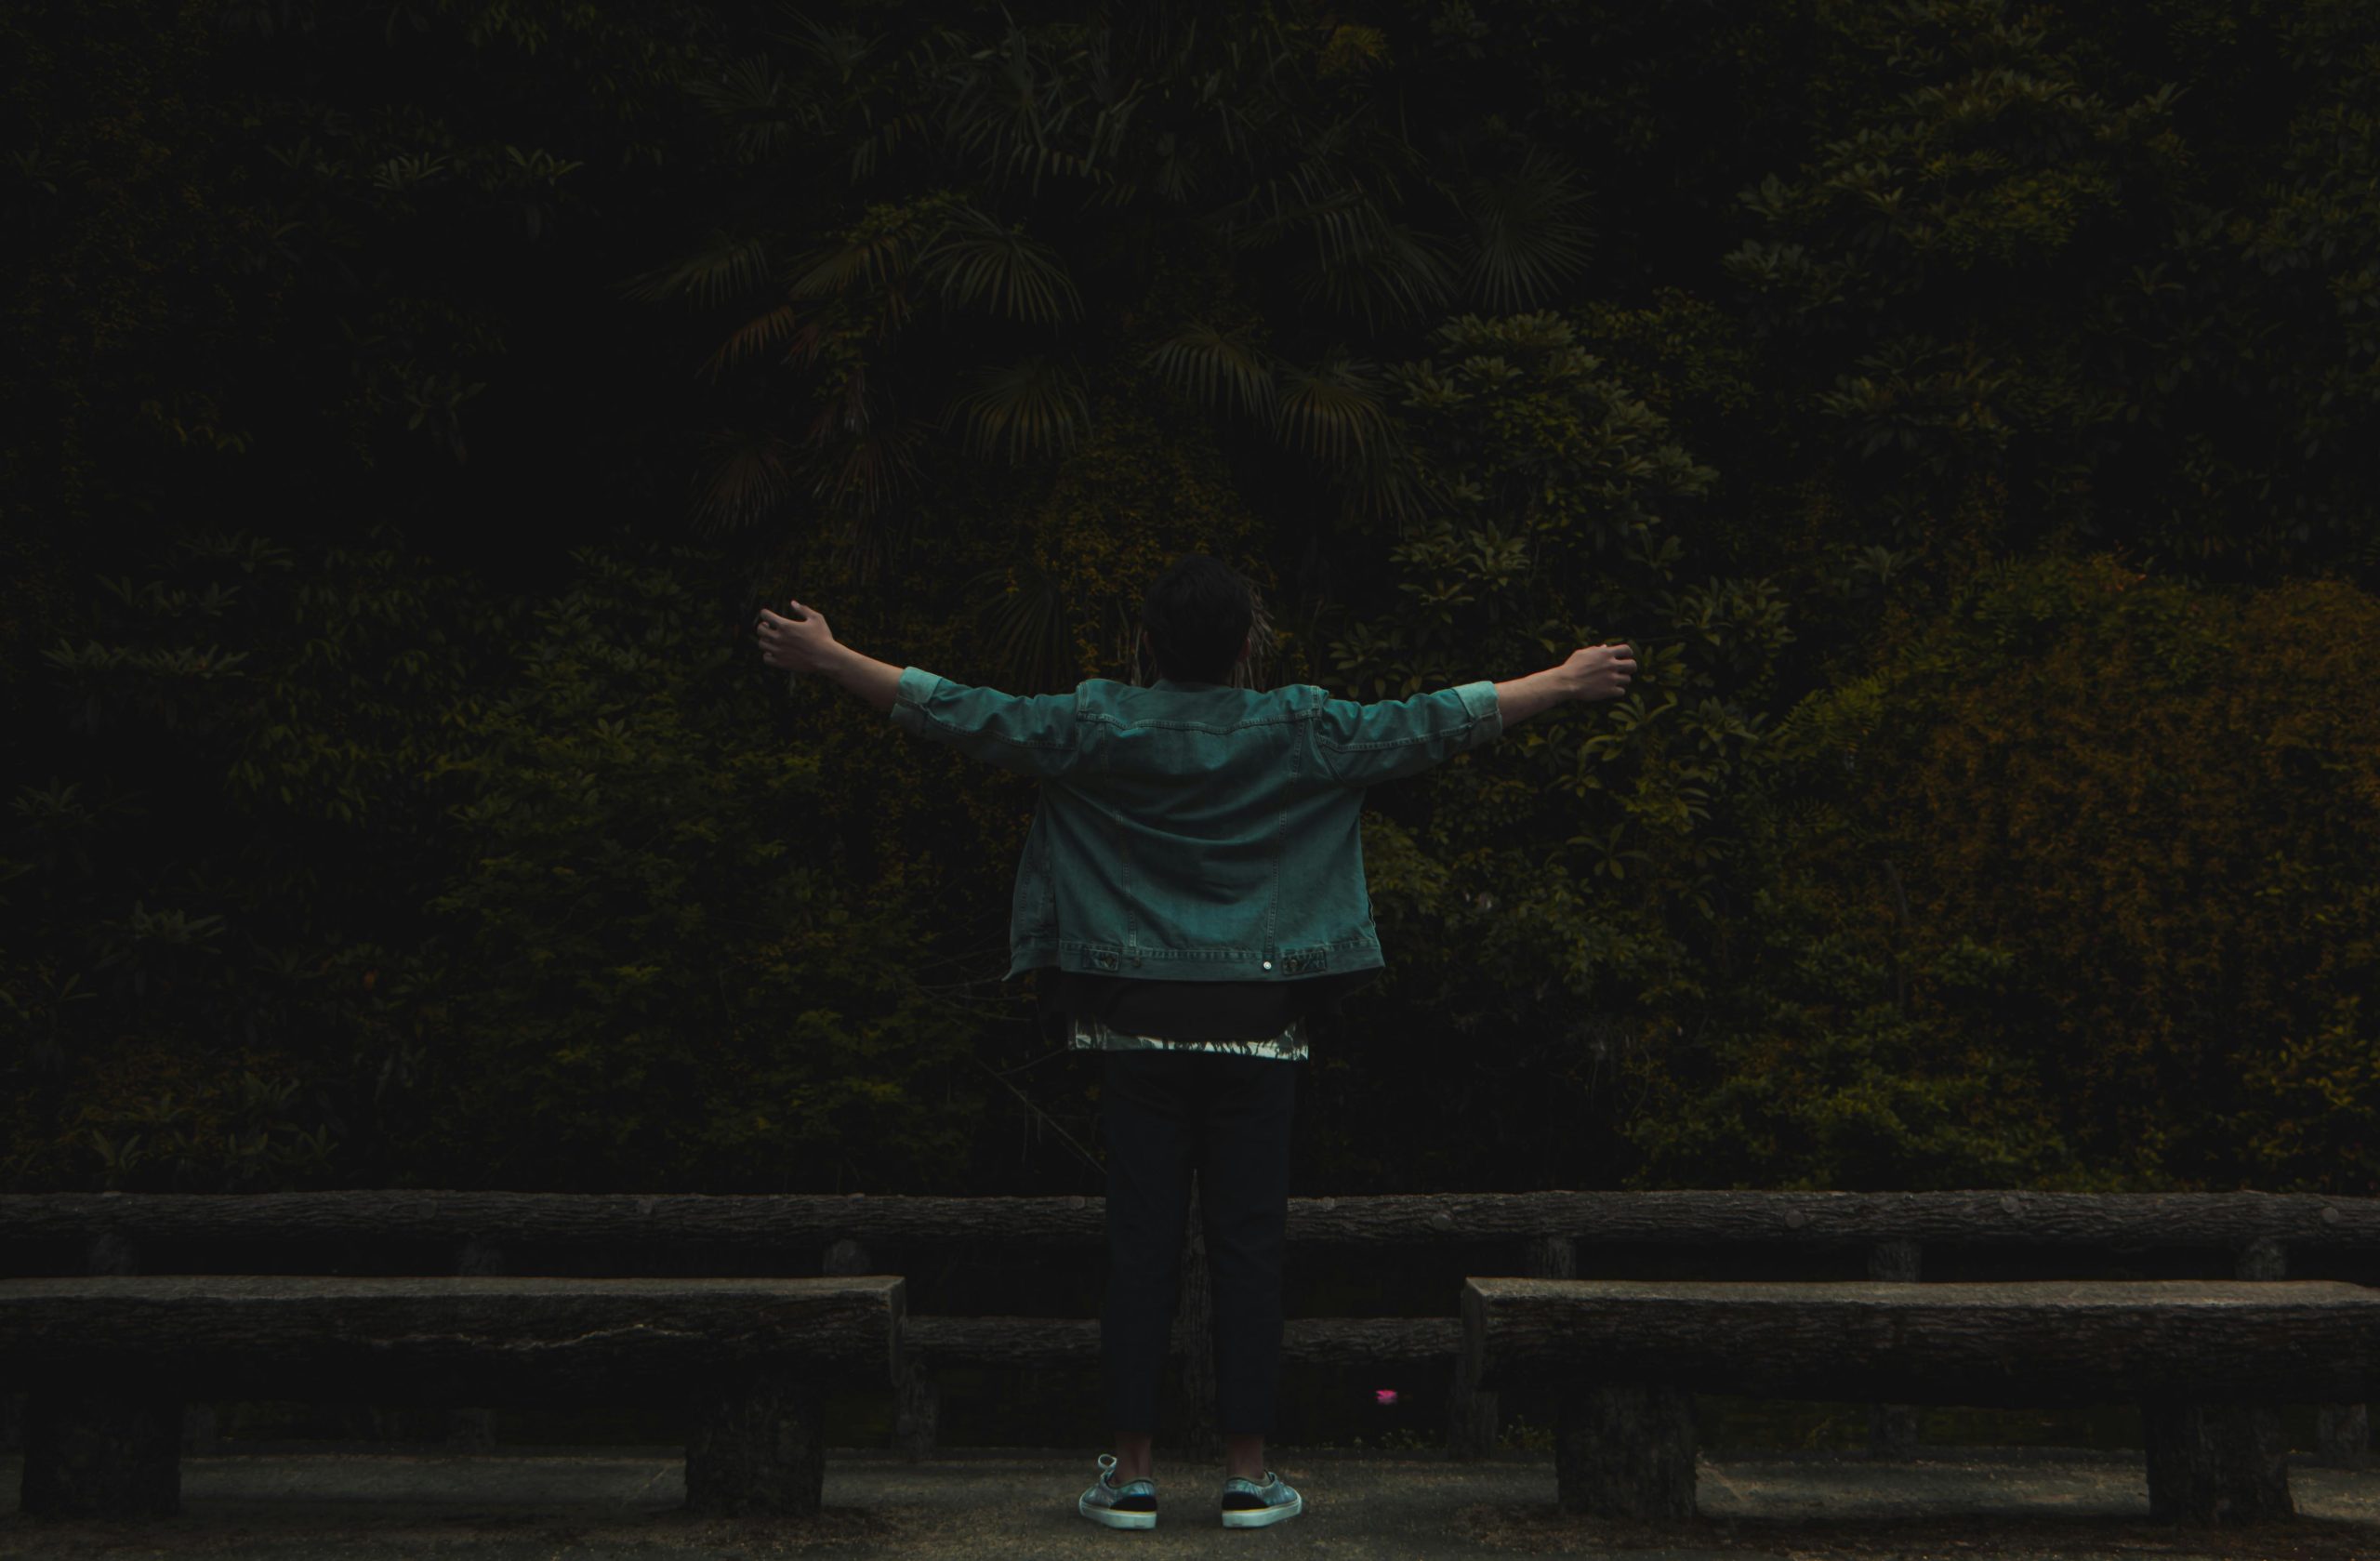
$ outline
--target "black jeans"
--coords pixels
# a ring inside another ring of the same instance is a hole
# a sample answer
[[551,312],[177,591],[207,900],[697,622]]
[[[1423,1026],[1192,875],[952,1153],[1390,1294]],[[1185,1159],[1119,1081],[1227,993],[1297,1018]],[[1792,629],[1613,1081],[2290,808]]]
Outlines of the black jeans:
[[1176,1307],[1192,1173],[1196,1170],[1213,1295],[1217,1428],[1225,1435],[1263,1433],[1271,1429],[1278,1380],[1290,1131],[1298,1064],[1276,1059],[1169,1050],[1104,1052],[1101,1115],[1108,1156],[1105,1226],[1110,1260],[1101,1333],[1110,1429],[1154,1432],[1157,1391]]

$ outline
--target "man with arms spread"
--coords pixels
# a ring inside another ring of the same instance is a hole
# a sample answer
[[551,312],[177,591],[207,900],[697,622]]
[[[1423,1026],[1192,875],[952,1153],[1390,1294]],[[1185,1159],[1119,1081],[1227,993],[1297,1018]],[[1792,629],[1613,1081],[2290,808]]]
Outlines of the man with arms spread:
[[1356,704],[1313,685],[1250,689],[1256,597],[1243,577],[1210,555],[1183,557],[1146,593],[1139,654],[1158,674],[1151,684],[1089,679],[1066,694],[1016,696],[871,659],[836,642],[823,616],[793,601],[791,618],[763,610],[757,630],[768,665],[827,675],[911,731],[1043,783],[1013,891],[1011,977],[1037,972],[1046,1033],[1102,1056],[1110,1274],[1101,1327],[1109,1420],[1117,1443],[1078,1511],[1111,1528],[1155,1527],[1151,1439],[1194,1170],[1214,1288],[1218,1418],[1225,1435],[1224,1527],[1260,1527],[1298,1515],[1303,1499],[1263,1463],[1277,1381],[1294,1063],[1307,1058],[1307,1025],[1383,968],[1362,866],[1358,814],[1368,787],[1418,774],[1554,705],[1619,697],[1635,668],[1626,644],[1580,647],[1559,666],[1509,681],[1479,681],[1397,701]]

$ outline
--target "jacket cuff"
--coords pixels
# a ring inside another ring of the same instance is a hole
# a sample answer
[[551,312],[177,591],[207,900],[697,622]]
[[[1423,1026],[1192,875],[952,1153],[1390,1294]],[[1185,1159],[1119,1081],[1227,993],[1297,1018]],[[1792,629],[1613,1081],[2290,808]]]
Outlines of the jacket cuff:
[[904,668],[896,683],[893,701],[887,713],[895,725],[910,732],[923,731],[926,718],[919,707],[931,698],[943,680],[940,676],[914,666]]
[[1454,691],[1474,721],[1466,748],[1484,747],[1501,736],[1503,726],[1501,706],[1494,680],[1481,680],[1457,686]]

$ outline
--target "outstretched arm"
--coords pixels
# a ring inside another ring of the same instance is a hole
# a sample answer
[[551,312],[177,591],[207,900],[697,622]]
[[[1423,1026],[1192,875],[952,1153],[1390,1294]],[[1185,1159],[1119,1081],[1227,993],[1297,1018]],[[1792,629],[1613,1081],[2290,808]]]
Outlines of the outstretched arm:
[[959,684],[918,668],[902,668],[868,657],[836,642],[822,614],[793,600],[794,617],[761,609],[755,628],[766,665],[794,671],[822,673],[891,716],[893,724],[950,746],[997,767],[1046,779],[1064,775],[1078,758],[1079,744],[1074,694],[1017,696],[991,689]]
[[1558,666],[1495,685],[1502,724],[1509,726],[1551,708],[1567,703],[1617,698],[1625,692],[1635,668],[1633,648],[1624,642],[1579,648]]
[[761,608],[756,630],[765,664],[793,671],[819,673],[855,694],[879,711],[892,708],[902,668],[860,654],[837,642],[822,615],[791,600],[795,616],[787,617]]
[[1498,681],[1495,685],[1501,725],[1508,728],[1573,698],[1572,681],[1564,668],[1554,667],[1514,680]]

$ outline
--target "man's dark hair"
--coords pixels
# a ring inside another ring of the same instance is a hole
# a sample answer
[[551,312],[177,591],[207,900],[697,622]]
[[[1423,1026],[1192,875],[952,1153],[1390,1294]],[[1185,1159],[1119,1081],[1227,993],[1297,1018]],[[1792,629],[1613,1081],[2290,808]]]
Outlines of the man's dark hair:
[[1213,556],[1198,553],[1183,556],[1149,588],[1142,608],[1159,677],[1180,681],[1225,682],[1254,622],[1255,596],[1246,578]]

